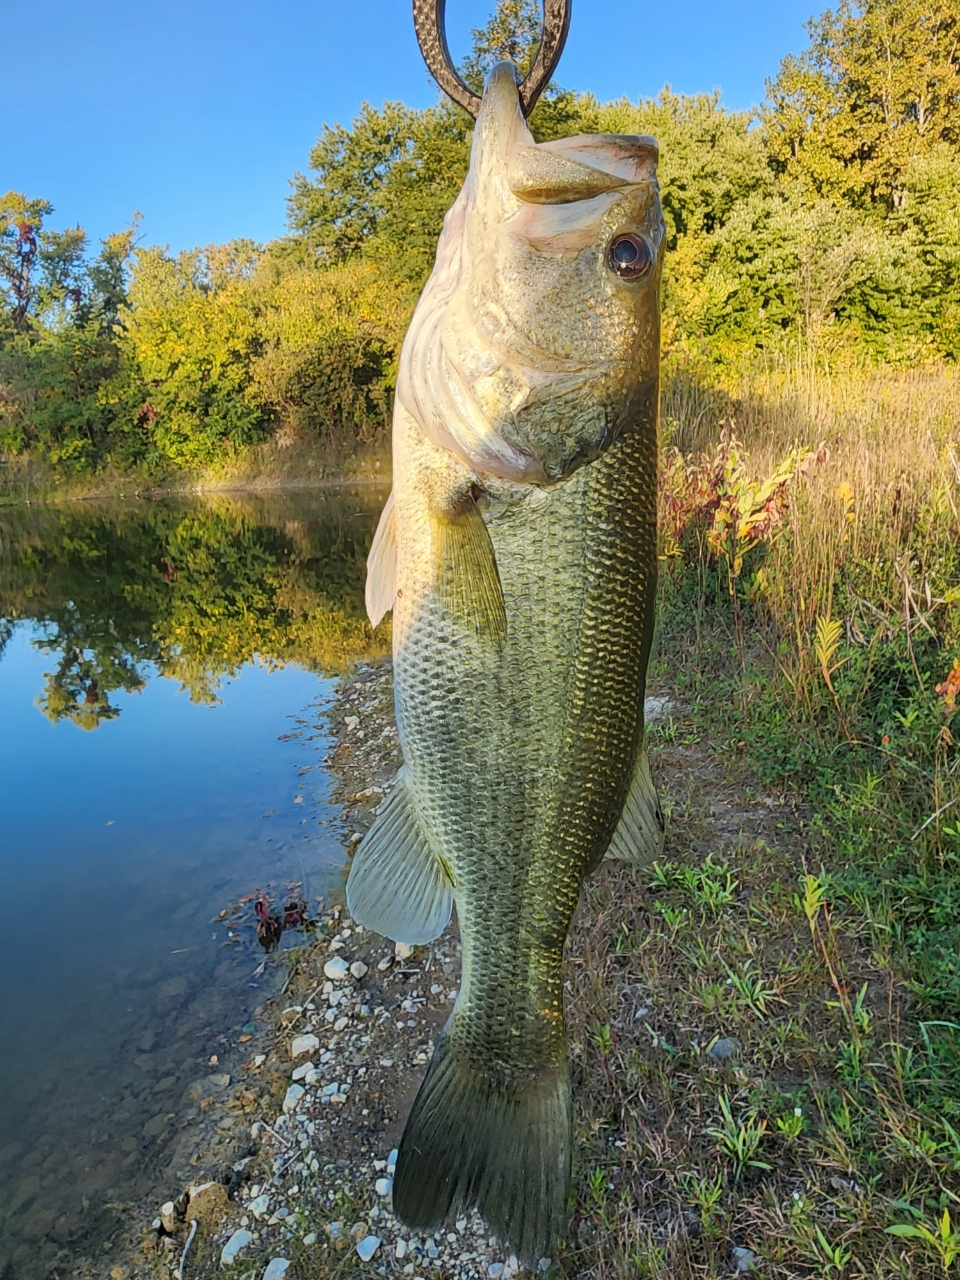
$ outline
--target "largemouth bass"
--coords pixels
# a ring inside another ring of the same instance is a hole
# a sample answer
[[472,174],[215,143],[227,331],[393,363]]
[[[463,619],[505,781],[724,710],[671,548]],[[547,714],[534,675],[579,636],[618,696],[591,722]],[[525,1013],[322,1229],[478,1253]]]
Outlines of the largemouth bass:
[[657,856],[663,824],[644,749],[643,703],[656,582],[656,511],[660,272],[663,237],[653,138],[597,135],[536,144],[520,111],[515,67],[502,62],[490,73],[475,131],[469,176],[444,225],[436,262],[403,344],[394,426],[394,488],[376,535],[368,569],[368,606],[374,622],[392,606],[397,720],[404,761],[397,783],[355,856],[346,893],[353,918],[384,935],[413,945],[440,935],[456,903],[463,953],[462,988],[413,1107],[400,1146],[393,1193],[395,1212],[412,1227],[429,1228],[472,1205],[527,1264],[549,1255],[564,1224],[571,1163],[571,1109],[561,972],[564,943],[584,880],[606,854],[645,861]]

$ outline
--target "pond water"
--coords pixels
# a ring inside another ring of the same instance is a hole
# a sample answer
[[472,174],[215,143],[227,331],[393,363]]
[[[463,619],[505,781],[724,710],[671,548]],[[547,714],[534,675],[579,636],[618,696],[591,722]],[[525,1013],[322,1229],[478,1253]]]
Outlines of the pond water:
[[[364,564],[383,493],[307,491],[270,497],[8,509],[0,511],[0,833],[5,951],[0,977],[0,1271],[7,1280],[45,1275],[97,1247],[112,1220],[102,1206],[160,1191],[193,1081],[233,1068],[258,1043],[257,1008],[282,980],[283,965],[257,943],[252,897],[262,892],[272,911],[303,900],[308,915],[342,886],[342,837],[323,767],[327,740],[322,717],[336,672],[385,651],[386,637],[366,626],[362,602]],[[306,934],[295,927],[284,932],[280,947],[301,944]]]

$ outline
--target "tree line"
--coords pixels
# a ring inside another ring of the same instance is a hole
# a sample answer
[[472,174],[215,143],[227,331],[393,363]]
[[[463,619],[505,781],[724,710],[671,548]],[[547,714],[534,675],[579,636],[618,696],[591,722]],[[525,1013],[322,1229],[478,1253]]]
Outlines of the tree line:
[[[286,235],[264,246],[245,240],[178,253],[138,243],[136,224],[93,247],[82,230],[52,231],[50,203],[12,191],[0,199],[0,454],[32,454],[59,473],[208,467],[268,438],[364,445],[383,437],[389,422],[400,340],[431,265],[442,220],[467,172],[472,120],[444,100],[422,111],[397,103],[364,107],[350,126],[325,125],[309,157],[309,172],[293,178]],[[661,144],[660,182],[669,240],[664,299],[664,357],[714,381],[752,359],[780,359],[800,347],[818,357],[904,365],[957,359],[960,343],[960,0],[845,0],[810,23],[805,52],[785,58],[755,112],[728,111],[716,94],[679,95],[666,88],[654,99],[601,101],[589,93],[551,86],[530,119],[539,141],[580,132],[651,133]],[[503,55],[527,66],[540,32],[535,0],[501,0],[461,70],[476,87],[490,63]]]

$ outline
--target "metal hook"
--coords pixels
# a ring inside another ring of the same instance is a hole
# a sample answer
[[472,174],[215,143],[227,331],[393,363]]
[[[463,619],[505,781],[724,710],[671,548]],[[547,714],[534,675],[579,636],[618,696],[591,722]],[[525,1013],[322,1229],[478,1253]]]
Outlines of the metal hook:
[[[444,93],[476,119],[482,103],[482,97],[476,94],[466,85],[453,66],[445,34],[445,0],[413,0],[414,25],[420,49],[429,70]],[[519,88],[521,107],[525,117],[529,116],[544,87],[548,84],[559,61],[569,30],[572,0],[541,0],[543,11],[543,26],[540,44],[534,62]]]

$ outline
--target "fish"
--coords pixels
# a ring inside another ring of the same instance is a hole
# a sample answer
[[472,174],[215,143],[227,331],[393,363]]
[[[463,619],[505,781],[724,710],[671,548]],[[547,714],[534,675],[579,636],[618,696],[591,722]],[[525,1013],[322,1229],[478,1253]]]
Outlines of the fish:
[[664,824],[644,745],[643,703],[656,593],[659,381],[659,292],[665,233],[656,178],[657,144],[647,136],[585,135],[537,143],[524,121],[514,64],[503,61],[490,71],[477,118],[467,179],[445,219],[434,269],[415,310],[401,350],[393,429],[393,485],[368,557],[367,606],[374,624],[392,607],[396,716],[404,765],[348,872],[347,903],[354,920],[387,937],[415,946],[441,935],[455,906],[462,945],[461,987],[413,1105],[400,1143],[393,1188],[394,1211],[412,1229],[431,1229],[473,1206],[525,1265],[553,1255],[565,1227],[571,1172],[572,1101],[564,1018],[562,965],[565,941],[584,881],[607,855],[647,864],[661,851]]

